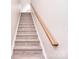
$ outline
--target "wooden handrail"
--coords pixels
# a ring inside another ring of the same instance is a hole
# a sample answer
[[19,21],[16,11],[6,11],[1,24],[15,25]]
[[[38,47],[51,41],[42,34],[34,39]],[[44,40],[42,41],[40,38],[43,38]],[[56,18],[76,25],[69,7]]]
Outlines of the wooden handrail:
[[42,27],[49,40],[53,47],[54,46],[58,46],[58,42],[53,38],[51,34],[48,30],[48,29],[44,23],[43,23],[42,19],[37,13],[31,3],[32,11],[34,13]]

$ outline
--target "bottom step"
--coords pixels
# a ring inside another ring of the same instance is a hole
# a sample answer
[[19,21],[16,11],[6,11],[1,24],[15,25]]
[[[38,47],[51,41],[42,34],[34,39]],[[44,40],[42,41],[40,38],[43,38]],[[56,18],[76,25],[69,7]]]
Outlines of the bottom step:
[[24,55],[37,55],[38,53],[38,55],[42,54],[42,51],[38,50],[40,51],[15,51],[14,50],[13,55],[17,54],[15,55],[19,54],[20,56],[21,54]]
[[38,55],[39,54],[35,55],[24,55],[20,54],[22,55],[15,55],[17,54],[13,55],[11,59],[45,59],[43,55],[42,54]]
[[14,51],[11,59],[45,59],[43,55],[42,51]]

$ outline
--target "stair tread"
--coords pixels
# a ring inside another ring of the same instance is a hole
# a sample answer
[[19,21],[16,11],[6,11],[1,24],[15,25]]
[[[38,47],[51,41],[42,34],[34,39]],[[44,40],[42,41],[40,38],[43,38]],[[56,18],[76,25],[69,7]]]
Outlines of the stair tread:
[[35,29],[35,27],[18,27],[18,29]]
[[38,40],[16,40],[15,43],[40,43],[40,41]]
[[25,21],[29,21],[33,22],[33,20],[31,18],[30,20],[28,19],[22,20],[21,18],[20,22]]
[[14,41],[40,41],[37,39],[17,39]]
[[20,30],[23,31],[35,31],[35,29],[33,28],[28,29],[30,28],[22,28],[17,30],[20,31]]
[[37,32],[34,30],[19,30],[16,32]]
[[18,30],[35,30],[35,28],[31,27],[27,27],[29,28],[18,28]]
[[20,23],[33,23],[33,21],[20,21]]
[[33,26],[20,26],[17,28],[36,28]]
[[40,41],[36,40],[38,41],[33,40],[35,41],[28,40],[30,41],[15,41],[15,47],[16,45],[19,46],[39,46],[40,45]]
[[36,32],[18,32],[17,35],[36,35]]
[[34,25],[28,25],[22,24],[17,27],[19,28],[29,28],[27,27],[35,28]]
[[19,25],[34,25],[34,23],[19,23]]
[[12,59],[45,59],[43,55],[41,54],[24,54],[26,55],[22,54],[14,54],[12,57]]
[[26,23],[20,23],[21,26],[21,24],[24,25],[34,25],[34,23],[28,23],[24,22]]
[[42,53],[42,51],[41,50],[35,51],[31,50],[27,51],[23,50],[24,51],[20,51],[16,50],[18,51],[15,50],[13,53],[13,54],[20,55],[31,55],[29,56],[34,55],[41,55]]
[[36,31],[18,31],[16,32],[28,33],[36,33]]
[[39,37],[36,35],[16,35],[16,39],[37,39]]
[[41,47],[39,46],[16,46],[15,45],[14,50],[41,50]]
[[34,35],[38,35],[36,34],[16,34],[21,36],[25,36],[30,35],[28,36]]

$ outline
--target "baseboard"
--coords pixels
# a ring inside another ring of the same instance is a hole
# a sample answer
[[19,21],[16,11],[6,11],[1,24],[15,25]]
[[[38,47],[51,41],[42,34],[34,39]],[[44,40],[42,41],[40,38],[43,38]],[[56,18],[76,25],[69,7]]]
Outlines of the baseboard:
[[20,15],[19,15],[17,24],[15,33],[14,38],[12,43],[11,52],[12,52],[11,55],[11,57],[13,53],[13,49],[15,45],[15,41],[18,28],[20,20],[21,12]]
[[48,59],[46,54],[45,49],[42,43],[39,32],[36,24],[34,20],[35,20],[34,17],[34,16],[37,17],[31,13],[31,14],[34,24],[38,37],[38,38],[40,41],[41,46],[43,50],[43,54],[45,58],[46,59]]

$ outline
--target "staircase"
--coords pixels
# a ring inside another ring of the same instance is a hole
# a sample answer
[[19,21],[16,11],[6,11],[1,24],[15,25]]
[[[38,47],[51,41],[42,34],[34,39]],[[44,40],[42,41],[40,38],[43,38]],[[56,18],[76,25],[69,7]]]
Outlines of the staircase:
[[21,16],[19,26],[17,32],[15,43],[15,45],[13,50],[12,59],[45,59],[43,55],[41,45],[40,47],[40,42],[38,38],[38,36],[36,32],[35,27],[33,22],[32,17],[30,13],[21,13]]

